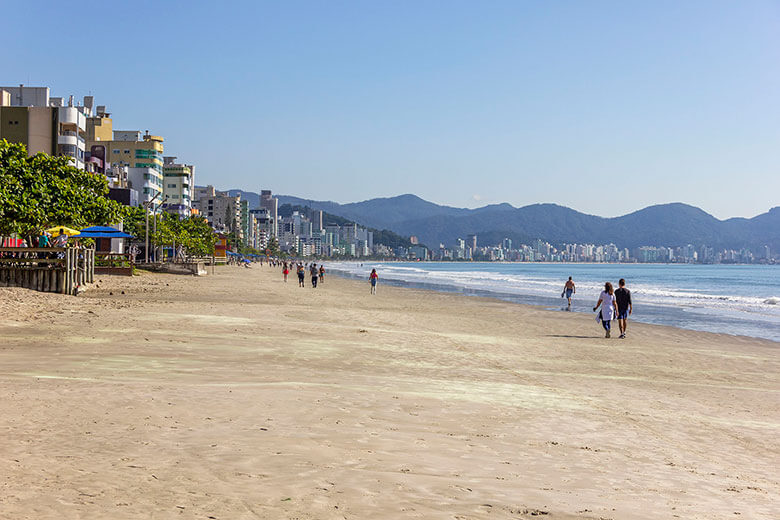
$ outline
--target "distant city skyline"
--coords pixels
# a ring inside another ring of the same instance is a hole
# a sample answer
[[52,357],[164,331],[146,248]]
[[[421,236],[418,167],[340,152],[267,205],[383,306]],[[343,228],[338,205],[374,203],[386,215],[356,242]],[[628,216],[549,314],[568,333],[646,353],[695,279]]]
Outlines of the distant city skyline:
[[[471,208],[506,202],[516,207],[551,202],[605,218],[623,215],[651,205],[678,202],[694,205],[719,218],[752,217],[780,204],[780,39],[780,2],[753,0],[744,2],[711,1],[627,3],[399,2],[391,4],[234,2],[228,10],[197,3],[182,6],[145,2],[136,5],[149,16],[128,16],[126,6],[76,1],[68,10],[85,23],[68,34],[67,59],[63,59],[59,4],[47,1],[18,4],[0,39],[5,50],[0,85],[50,86],[54,96],[91,95],[113,115],[115,130],[147,130],[165,138],[165,151],[198,168],[197,184],[259,192],[261,188],[309,199],[346,203],[410,193],[439,204]],[[111,20],[125,19],[120,33],[95,32]]]

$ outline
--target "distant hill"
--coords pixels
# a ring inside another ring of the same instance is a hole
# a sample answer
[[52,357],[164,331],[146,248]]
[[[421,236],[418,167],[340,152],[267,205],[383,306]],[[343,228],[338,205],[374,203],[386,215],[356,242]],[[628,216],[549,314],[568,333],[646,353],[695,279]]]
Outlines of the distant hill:
[[[422,242],[434,248],[440,243],[450,246],[454,245],[457,238],[465,238],[469,234],[477,234],[480,245],[495,245],[507,236],[516,243],[528,243],[539,238],[557,245],[564,243],[614,243],[620,247],[634,248],[643,245],[667,246],[706,245],[721,249],[737,249],[748,247],[756,251],[768,244],[773,252],[780,251],[780,207],[775,207],[765,213],[749,219],[739,218],[720,220],[698,208],[680,203],[651,206],[620,217],[606,218],[586,214],[555,204],[537,204],[516,208],[506,203],[470,209],[439,205],[409,194],[394,197],[373,199],[356,203],[342,204],[330,201],[314,201],[291,196],[278,196],[281,204],[292,204],[321,210],[376,229],[387,229],[404,236],[417,235]],[[242,195],[251,201],[260,199],[256,193],[241,191]]]

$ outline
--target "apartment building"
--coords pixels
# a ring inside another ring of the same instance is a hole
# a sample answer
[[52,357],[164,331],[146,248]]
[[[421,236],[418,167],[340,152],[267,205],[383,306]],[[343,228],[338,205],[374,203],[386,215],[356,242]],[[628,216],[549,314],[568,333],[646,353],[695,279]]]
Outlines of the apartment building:
[[244,237],[241,199],[240,195],[232,197],[226,192],[217,191],[211,184],[205,187],[196,187],[194,191],[194,197],[192,205],[193,209],[197,209],[200,214],[205,217],[213,229],[219,232],[228,233],[232,232],[237,234],[240,239]]
[[[136,190],[139,195],[139,203],[145,203],[154,199],[154,207],[164,202],[163,190],[163,137],[151,135],[147,131],[144,135],[139,131],[122,131],[112,130],[112,140],[97,140],[98,134],[93,135],[97,139],[88,141],[90,152],[90,160],[96,155],[102,155],[104,165],[127,167],[127,187]],[[105,137],[108,127],[107,117],[105,113],[100,127],[102,131],[100,137]],[[92,128],[97,128],[96,123]]]
[[266,209],[271,220],[271,235],[276,236],[281,233],[278,215],[278,199],[273,197],[271,190],[261,190],[260,197],[260,207]]
[[91,96],[84,97],[83,105],[75,105],[73,95],[66,101],[61,97],[51,97],[49,87],[27,87],[20,85],[16,87],[0,87],[0,139],[5,139],[11,142],[25,144],[30,155],[41,152],[51,155],[66,156],[72,158],[72,164],[81,169],[85,169],[86,143],[86,118],[91,116],[93,100]]
[[176,162],[176,157],[169,156],[164,158],[163,165],[163,200],[167,201],[162,205],[167,212],[177,214],[182,217],[187,217],[191,215],[192,211],[192,190],[194,186],[194,176],[195,166]]
[[113,123],[109,113],[106,112],[106,107],[102,105],[96,107],[96,113],[86,119],[86,161],[92,172],[108,174],[111,167],[105,143],[109,142],[113,140]]

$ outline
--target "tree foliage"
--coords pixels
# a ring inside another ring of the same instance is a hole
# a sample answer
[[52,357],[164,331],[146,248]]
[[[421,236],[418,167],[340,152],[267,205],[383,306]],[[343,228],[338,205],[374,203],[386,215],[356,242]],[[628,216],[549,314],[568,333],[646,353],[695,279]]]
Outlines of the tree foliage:
[[[193,216],[181,219],[176,215],[163,212],[154,216],[150,214],[149,219],[149,230],[150,242],[157,246],[169,246],[174,245],[184,247],[187,253],[192,256],[209,256],[213,254],[216,237],[212,229],[203,217]],[[145,224],[146,220],[145,209],[141,207],[129,207],[125,209],[124,230],[140,239],[145,238]],[[157,222],[155,231],[155,217]]]
[[58,225],[81,228],[92,225],[106,225],[120,221],[124,212],[121,204],[107,198],[108,188],[107,180],[101,175],[94,175],[71,165],[69,157],[56,157],[41,153],[29,157],[25,145],[10,143],[3,139],[0,143],[0,234],[7,235],[16,233],[22,236],[30,236],[38,234],[44,229]]

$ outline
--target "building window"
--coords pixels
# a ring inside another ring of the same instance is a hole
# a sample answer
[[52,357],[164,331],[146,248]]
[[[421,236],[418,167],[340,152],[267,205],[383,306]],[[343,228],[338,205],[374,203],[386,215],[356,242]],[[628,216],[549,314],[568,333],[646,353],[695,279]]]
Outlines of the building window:
[[118,149],[114,149],[113,148],[112,153],[117,154],[121,153],[120,152],[120,150]]
[[130,152],[130,150],[129,149],[125,149],[124,152],[124,154],[129,154]]
[[176,188],[176,184],[168,184],[168,188]]

